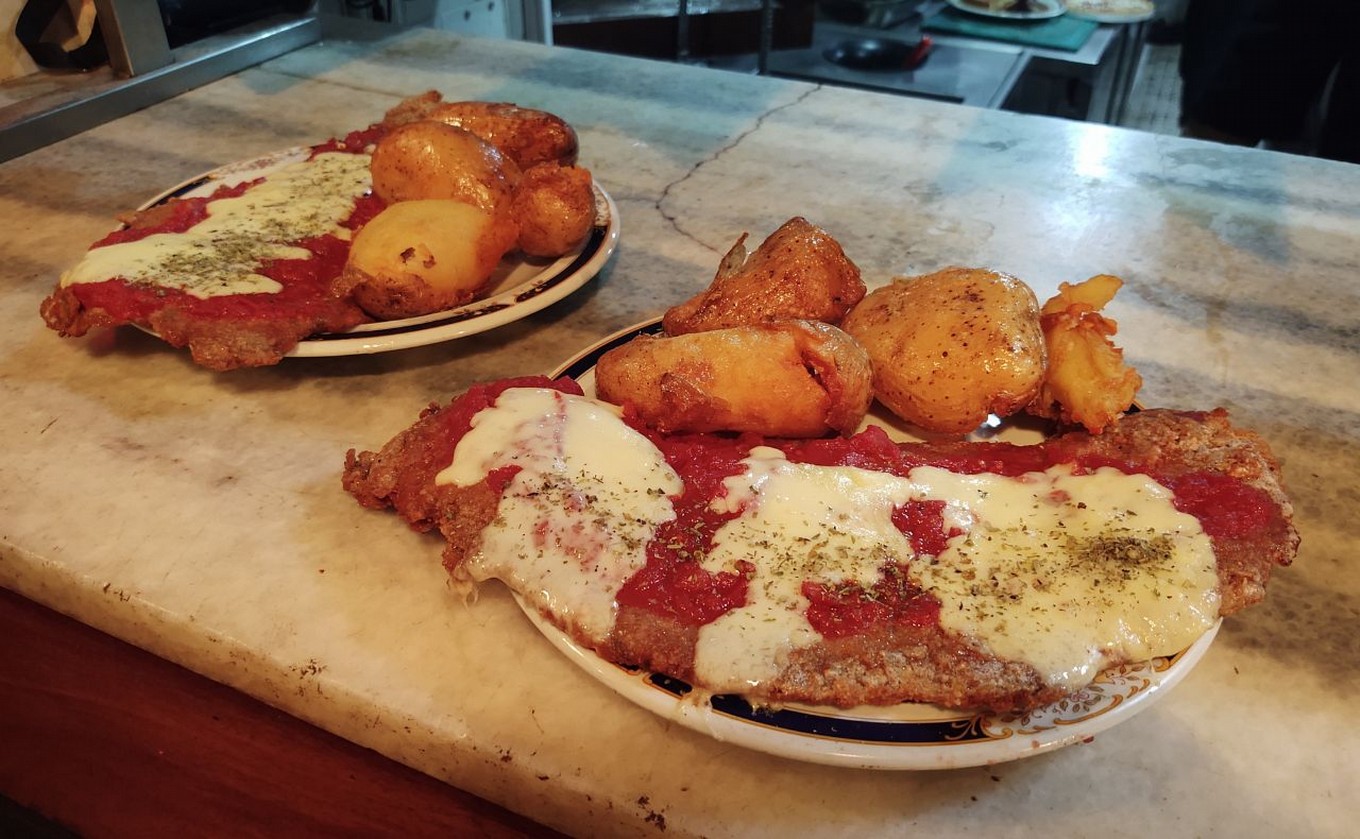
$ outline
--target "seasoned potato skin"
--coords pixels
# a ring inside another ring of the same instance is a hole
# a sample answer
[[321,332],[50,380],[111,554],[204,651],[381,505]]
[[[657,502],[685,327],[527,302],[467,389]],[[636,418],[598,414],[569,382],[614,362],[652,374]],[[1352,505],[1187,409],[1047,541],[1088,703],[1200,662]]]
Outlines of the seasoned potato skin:
[[443,102],[442,93],[432,89],[419,94],[407,97],[391,108],[386,112],[380,124],[383,128],[390,129],[412,122],[428,119],[428,114],[432,108]]
[[337,294],[352,294],[355,301],[374,318],[385,319],[412,317],[449,308],[468,302],[482,290],[504,254],[514,246],[517,229],[503,218],[455,199],[428,199],[396,203],[384,209],[355,235],[346,265],[336,285]]
[[458,199],[490,212],[507,212],[520,171],[493,146],[467,130],[432,121],[418,121],[399,126],[380,139],[373,150],[370,170],[375,194],[390,204],[404,201],[428,199]]
[[570,253],[583,243],[592,229],[597,214],[592,175],[584,168],[546,163],[528,169],[515,189],[510,210],[520,228],[518,243],[520,250],[529,256],[555,258]]
[[524,169],[543,163],[571,165],[577,161],[579,145],[578,137],[569,124],[554,114],[509,103],[469,102],[447,102],[433,109],[430,118],[469,130],[491,143]]
[[847,257],[838,242],[825,231],[801,217],[793,217],[778,228],[748,257],[745,247],[746,234],[742,235],[724,258],[712,283],[704,291],[667,311],[662,319],[666,332],[673,335],[758,323],[768,323],[790,319],[805,319],[837,324],[866,293],[859,268]]
[[385,114],[384,125],[396,126],[422,120],[434,120],[467,129],[493,145],[522,169],[548,162],[571,166],[577,161],[579,142],[574,129],[560,117],[544,111],[502,102],[465,101],[445,102],[437,91],[429,92],[404,100]]
[[985,269],[952,267],[928,275],[895,279],[888,285],[871,291],[847,316],[841,326],[865,347],[872,364],[875,396],[883,405],[903,419],[929,432],[961,436],[979,427],[991,412],[1004,417],[1024,407],[1037,395],[1046,371],[1046,351],[1037,298],[1029,287],[1014,276]]
[[662,431],[722,431],[751,432],[780,437],[820,437],[832,432],[851,433],[864,418],[872,398],[870,365],[864,350],[842,331],[822,322],[786,321],[776,324],[752,325],[672,336],[642,336],[603,355],[595,366],[596,391],[600,398],[633,411],[645,424]]

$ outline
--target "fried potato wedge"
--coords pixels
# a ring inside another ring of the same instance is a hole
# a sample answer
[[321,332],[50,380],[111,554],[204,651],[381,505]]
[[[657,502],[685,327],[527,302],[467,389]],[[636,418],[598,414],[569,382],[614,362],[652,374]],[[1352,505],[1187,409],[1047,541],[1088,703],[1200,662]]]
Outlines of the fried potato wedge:
[[370,169],[374,193],[388,203],[428,199],[456,199],[490,212],[507,212],[521,173],[518,168],[493,146],[470,131],[435,121],[419,121],[403,125],[386,134],[374,147]]
[[1038,392],[1046,370],[1047,351],[1040,325],[1038,301],[1031,288],[1013,276],[984,269],[955,267],[922,276],[898,279],[869,293],[847,316],[841,326],[865,347],[872,364],[875,396],[889,411],[928,432],[962,435],[976,429],[991,414],[1006,416],[1028,405]]
[[535,166],[527,170],[516,187],[512,198],[511,211],[520,228],[518,243],[520,251],[530,256],[556,258],[570,253],[583,243],[593,227],[596,215],[595,195],[591,173],[585,168],[548,163]]
[[455,199],[428,199],[400,202],[386,207],[355,234],[347,262],[334,289],[342,296],[348,292],[366,312],[378,319],[406,318],[446,309],[471,301],[481,291],[494,272],[501,258],[514,247],[518,229],[502,217]]
[[777,324],[751,325],[671,336],[641,336],[602,355],[595,368],[597,395],[634,413],[647,425],[662,431],[719,431],[752,432],[781,437],[821,437],[831,432],[850,433],[864,418],[872,399],[870,363],[863,349],[841,330],[828,324],[810,321],[784,321]]
[[724,258],[712,283],[704,291],[667,311],[662,322],[667,333],[673,335],[791,319],[804,319],[837,324],[866,293],[859,268],[846,256],[839,243],[825,231],[801,217],[793,217],[776,230],[748,257],[744,233]]
[[574,129],[560,117],[544,111],[501,102],[461,101],[445,102],[437,91],[429,91],[423,94],[406,99],[386,113],[383,124],[392,127],[423,120],[433,120],[467,129],[494,146],[524,170],[544,162],[572,165],[576,162],[579,149],[579,141]]
[[1058,294],[1046,301],[1041,310],[1041,324],[1048,352],[1048,370],[1039,394],[1026,410],[1030,413],[1070,424],[1081,424],[1089,433],[1098,434],[1121,416],[1131,407],[1142,384],[1141,376],[1123,361],[1123,353],[1110,339],[1117,331],[1117,322],[1099,313],[1123,285],[1122,279],[1111,275],[1099,275],[1077,284],[1061,283]]

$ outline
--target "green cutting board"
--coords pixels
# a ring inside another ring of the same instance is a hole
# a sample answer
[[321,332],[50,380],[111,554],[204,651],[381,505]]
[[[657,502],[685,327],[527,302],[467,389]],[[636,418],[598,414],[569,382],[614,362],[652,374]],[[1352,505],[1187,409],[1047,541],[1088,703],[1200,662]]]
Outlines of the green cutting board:
[[949,8],[945,8],[921,24],[925,31],[1013,43],[1028,46],[1075,51],[1081,48],[1098,26],[1096,22],[1066,15],[1036,20],[990,19]]

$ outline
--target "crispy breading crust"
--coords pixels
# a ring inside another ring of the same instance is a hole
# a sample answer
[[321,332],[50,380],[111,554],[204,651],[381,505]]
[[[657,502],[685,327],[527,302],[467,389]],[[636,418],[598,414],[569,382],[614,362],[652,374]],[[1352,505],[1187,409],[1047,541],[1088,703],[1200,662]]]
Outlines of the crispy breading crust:
[[[309,312],[243,322],[229,318],[217,319],[196,317],[173,305],[167,305],[151,313],[146,322],[136,324],[152,331],[170,346],[189,349],[195,363],[218,372],[239,368],[274,365],[294,349],[302,338],[319,333],[344,331],[368,320],[368,316],[349,299],[318,300]],[[58,287],[41,303],[40,313],[47,325],[64,337],[80,337],[92,329],[119,326],[128,322],[97,306],[85,306],[71,287]]]

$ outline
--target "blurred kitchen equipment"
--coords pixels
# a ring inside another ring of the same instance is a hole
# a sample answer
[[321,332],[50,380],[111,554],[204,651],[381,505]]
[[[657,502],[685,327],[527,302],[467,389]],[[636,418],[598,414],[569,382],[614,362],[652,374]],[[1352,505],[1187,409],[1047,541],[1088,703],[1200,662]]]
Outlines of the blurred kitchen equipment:
[[823,14],[828,18],[842,23],[869,28],[890,28],[919,16],[923,0],[820,0],[819,7]]
[[855,69],[892,71],[913,70],[920,66],[929,53],[932,45],[930,37],[925,37],[915,43],[893,38],[863,37],[843,40],[825,50],[823,54],[828,61],[846,67]]

